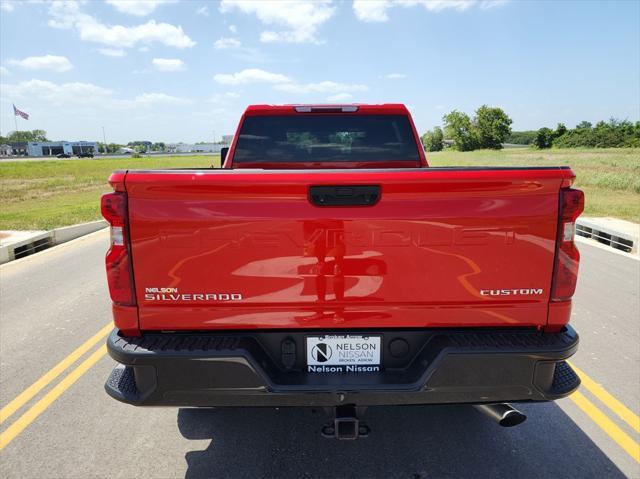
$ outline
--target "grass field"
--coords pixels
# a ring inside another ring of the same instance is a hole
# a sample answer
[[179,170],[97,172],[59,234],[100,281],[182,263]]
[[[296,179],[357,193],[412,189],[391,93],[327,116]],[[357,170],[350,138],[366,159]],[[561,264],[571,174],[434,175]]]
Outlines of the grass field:
[[496,151],[485,150],[470,152],[458,152],[452,150],[428,154],[428,162],[433,166],[571,166],[577,176],[575,186],[585,191],[585,216],[610,216],[640,223],[640,149],[564,149],[538,150],[526,148],[516,148]]
[[0,162],[0,230],[42,230],[100,219],[99,203],[101,194],[112,190],[106,181],[111,172],[117,169],[191,167],[209,167],[212,161],[219,162],[219,156],[177,156],[175,157],[156,157],[113,159],[53,160],[13,162]]
[[[46,229],[100,219],[99,198],[102,193],[111,190],[105,180],[114,169],[139,168],[208,167],[212,160],[219,161],[219,157],[203,156],[177,157],[160,157],[115,159],[57,160],[15,162],[0,162],[0,230],[19,229]],[[575,149],[542,151],[527,149],[508,149],[500,151],[463,152],[449,151],[428,154],[429,161],[432,166],[462,166],[466,165],[487,166],[539,166],[570,165],[578,175],[576,184],[586,192],[586,216],[611,216],[640,222],[640,149]]]

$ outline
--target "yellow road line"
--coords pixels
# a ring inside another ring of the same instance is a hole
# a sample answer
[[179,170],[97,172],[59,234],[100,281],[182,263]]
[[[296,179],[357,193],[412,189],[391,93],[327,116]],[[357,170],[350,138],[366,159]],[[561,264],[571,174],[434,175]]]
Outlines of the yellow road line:
[[112,323],[109,323],[93,336],[62,360],[5,406],[0,411],[0,425],[4,422],[20,408],[51,382],[61,374],[86,352],[107,336],[113,327]]
[[637,462],[640,463],[640,445],[636,442],[620,428],[580,392],[576,391],[568,397],[610,437]]
[[571,363],[569,363],[581,379],[582,385],[596,397],[612,411],[633,428],[638,433],[640,433],[640,417],[635,414],[623,404],[592,379],[588,375]]
[[71,372],[66,376],[41,399],[37,402],[3,432],[0,433],[0,451],[4,448],[30,424],[36,419],[57,399],[99,360],[107,353],[106,345],[102,345]]

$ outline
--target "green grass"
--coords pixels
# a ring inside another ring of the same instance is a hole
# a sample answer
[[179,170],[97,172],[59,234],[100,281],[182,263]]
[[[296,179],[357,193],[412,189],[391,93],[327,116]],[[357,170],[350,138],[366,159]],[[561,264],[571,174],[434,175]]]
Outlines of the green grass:
[[636,222],[640,222],[640,149],[624,149],[620,148],[602,149],[562,149],[540,150],[525,148],[515,148],[496,151],[485,150],[470,152],[459,152],[451,150],[434,153],[427,153],[429,164],[435,166],[571,166],[577,177],[574,185],[585,192],[585,216],[609,216],[625,219]]
[[138,169],[188,167],[209,167],[212,161],[219,163],[219,156],[177,156],[175,157],[154,157],[113,159],[61,160],[27,161],[21,162],[0,162],[0,230],[32,230],[47,229],[100,219],[100,195],[111,190],[107,180],[112,171],[119,169]]
[[[118,169],[190,167],[208,167],[212,160],[211,156],[184,156],[180,157],[154,157],[117,159],[55,160],[16,162],[0,162],[0,230],[17,229],[46,229],[100,219],[99,202],[101,194],[111,190],[106,180],[112,171]],[[539,151],[526,148],[495,151],[459,152],[449,151],[428,154],[429,163],[434,166],[547,166],[570,165],[577,174],[576,185],[584,190],[586,195],[586,216],[612,216],[638,222],[640,218],[640,149],[563,149]],[[216,163],[220,157],[213,157]]]

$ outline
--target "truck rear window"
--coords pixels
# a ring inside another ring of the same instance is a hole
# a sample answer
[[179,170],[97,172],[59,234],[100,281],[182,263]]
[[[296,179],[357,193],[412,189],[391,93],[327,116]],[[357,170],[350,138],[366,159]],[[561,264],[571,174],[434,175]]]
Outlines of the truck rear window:
[[233,163],[264,162],[368,162],[397,160],[402,161],[418,161],[419,157],[416,143],[408,118],[401,115],[350,115],[346,114],[326,115],[315,115],[278,116],[250,116],[245,118],[240,131],[233,159]]

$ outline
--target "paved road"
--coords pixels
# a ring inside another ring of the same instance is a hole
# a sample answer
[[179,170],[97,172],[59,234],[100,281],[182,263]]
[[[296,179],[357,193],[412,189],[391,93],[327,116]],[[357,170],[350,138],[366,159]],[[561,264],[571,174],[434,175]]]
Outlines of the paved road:
[[[114,363],[102,353],[101,340],[1,425],[3,433],[26,425],[0,453],[0,475],[4,478],[113,478],[155,477],[164,478],[265,477],[393,477],[416,478],[461,477],[582,477],[640,477],[640,465],[610,436],[611,424],[637,445],[640,436],[606,406],[584,387],[581,393],[613,422],[607,426],[593,410],[589,417],[571,397],[552,404],[522,406],[530,419],[515,429],[502,429],[466,406],[392,408],[371,408],[368,415],[372,436],[351,443],[322,439],[317,432],[324,420],[322,413],[307,409],[225,409],[211,410],[139,409],[114,402],[103,393],[103,383]],[[102,262],[108,239],[106,232],[99,232],[49,251],[0,267],[0,404],[3,408],[51,368],[107,324],[111,315]],[[580,244],[583,258],[573,320],[583,339],[574,363],[636,414],[640,413],[640,262],[590,245]],[[94,365],[84,362],[88,357],[98,358]],[[71,372],[80,364],[80,372]]]

